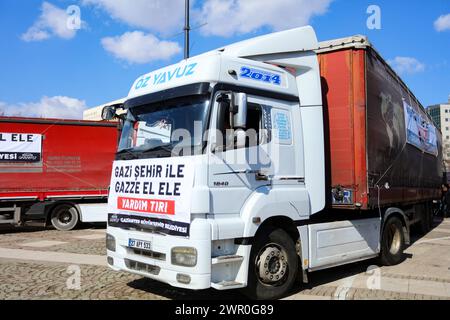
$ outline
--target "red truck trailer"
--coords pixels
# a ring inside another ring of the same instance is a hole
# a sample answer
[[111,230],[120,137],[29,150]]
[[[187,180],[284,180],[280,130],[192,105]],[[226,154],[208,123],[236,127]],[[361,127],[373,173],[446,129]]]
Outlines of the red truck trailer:
[[325,127],[327,188],[331,194],[327,208],[335,213],[343,212],[347,215],[353,211],[369,213],[379,212],[388,208],[402,208],[406,227],[419,223],[424,233],[430,228],[432,215],[432,201],[440,198],[440,188],[443,177],[442,135],[416,97],[364,36],[354,36],[346,38],[322,42],[317,50],[321,74]]
[[116,150],[118,137],[117,123],[46,119],[0,117],[0,223],[17,225],[30,224],[52,224],[57,230],[70,230],[76,227],[79,222],[106,222],[106,204],[112,164]]

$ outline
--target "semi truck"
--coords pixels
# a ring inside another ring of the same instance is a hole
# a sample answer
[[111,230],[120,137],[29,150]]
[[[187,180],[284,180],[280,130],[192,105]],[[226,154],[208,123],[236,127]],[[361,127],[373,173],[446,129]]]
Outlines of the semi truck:
[[27,225],[42,226],[53,225],[57,230],[67,231],[73,229],[80,223],[106,222],[107,199],[112,163],[117,149],[118,135],[117,123],[52,119],[0,117],[0,224],[18,226]]
[[[197,290],[211,288],[219,290],[240,289],[254,299],[276,299],[288,294],[297,279],[307,283],[309,272],[374,258],[384,265],[394,265],[403,262],[405,248],[410,242],[410,230],[415,224],[424,231],[430,230],[432,218],[432,200],[439,199],[442,176],[441,134],[414,95],[364,36],[355,36],[319,43],[313,28],[308,26],[257,37],[199,55],[142,76],[135,81],[123,106],[127,112],[112,174],[108,204],[107,261],[111,268],[151,278],[175,287]],[[102,111],[105,119],[114,118],[114,107],[107,107]]]

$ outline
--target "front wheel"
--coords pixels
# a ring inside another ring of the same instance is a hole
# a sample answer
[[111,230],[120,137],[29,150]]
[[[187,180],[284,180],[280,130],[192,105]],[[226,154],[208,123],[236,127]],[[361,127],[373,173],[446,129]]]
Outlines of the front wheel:
[[381,242],[381,250],[380,259],[382,264],[386,266],[396,265],[402,262],[404,257],[403,253],[405,246],[403,227],[402,223],[399,218],[395,217],[391,217],[385,223],[382,235]]
[[73,205],[67,204],[57,205],[52,211],[51,216],[51,223],[57,230],[62,231],[66,231],[73,230],[78,225],[79,221],[79,215],[77,209]]
[[250,258],[248,281],[248,285],[243,292],[252,299],[265,300],[270,300],[282,297],[289,292],[295,282],[298,271],[298,258],[293,239],[282,229],[267,230],[266,233],[264,229],[261,234],[255,238],[255,242],[252,247]]

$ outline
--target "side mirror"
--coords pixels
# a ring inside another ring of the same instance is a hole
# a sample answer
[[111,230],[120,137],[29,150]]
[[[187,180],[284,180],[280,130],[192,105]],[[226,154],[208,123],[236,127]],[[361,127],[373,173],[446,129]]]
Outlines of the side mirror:
[[116,115],[116,109],[114,107],[110,106],[107,106],[103,108],[102,113],[102,119],[108,121],[113,120]]
[[233,125],[234,129],[246,129],[247,119],[247,95],[244,93],[234,93],[232,99],[232,106],[231,111],[232,109],[234,114],[233,117]]

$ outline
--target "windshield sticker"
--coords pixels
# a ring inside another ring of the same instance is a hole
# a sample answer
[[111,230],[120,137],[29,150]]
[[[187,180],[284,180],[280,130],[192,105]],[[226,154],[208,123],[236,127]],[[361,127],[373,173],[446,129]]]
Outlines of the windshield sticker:
[[241,68],[241,70],[240,77],[249,79],[262,82],[268,83],[280,86],[281,84],[281,76],[278,74],[273,73],[266,71],[248,67],[245,66]]
[[273,128],[275,140],[281,144],[292,144],[292,139],[291,124],[290,115],[288,111],[281,110],[277,110],[273,109]]
[[169,82],[175,79],[179,79],[193,75],[196,71],[197,63],[193,63],[185,66],[184,67],[180,66],[168,71],[157,73],[153,75],[146,75],[139,79],[136,83],[134,89],[139,90],[147,87],[151,84],[156,85],[165,84],[163,83]]
[[146,121],[141,121],[137,122],[138,126],[136,137],[136,142],[135,144],[139,146],[143,145],[148,144],[148,141],[154,140],[158,140],[166,144],[171,142],[171,131],[172,133],[170,121],[166,119],[162,119],[156,122],[148,125]]
[[[136,224],[143,228],[157,228],[161,231],[184,236],[188,236],[190,219],[191,193],[194,177],[193,166],[189,158],[165,158],[163,159],[151,159],[123,161],[114,161],[108,204],[109,212],[114,214],[118,217],[112,226],[131,227]],[[134,219],[129,219],[131,215]]]

